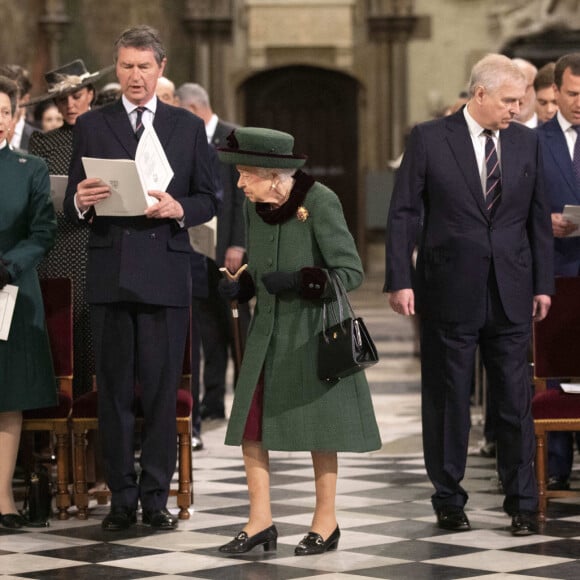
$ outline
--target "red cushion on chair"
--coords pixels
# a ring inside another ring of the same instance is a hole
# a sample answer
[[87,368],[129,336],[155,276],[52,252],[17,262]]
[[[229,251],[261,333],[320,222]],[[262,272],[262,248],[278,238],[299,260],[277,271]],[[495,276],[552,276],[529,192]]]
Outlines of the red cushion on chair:
[[69,376],[73,375],[72,314],[72,281],[68,278],[49,278],[40,280],[44,306],[47,329],[49,335],[55,376]]
[[54,419],[67,418],[71,410],[72,404],[72,399],[68,394],[60,392],[58,395],[59,400],[57,406],[27,410],[23,412],[23,419]]
[[72,418],[97,418],[98,406],[97,400],[98,398],[96,391],[89,391],[74,400],[73,404],[72,413]]
[[532,403],[532,414],[535,419],[580,419],[580,394],[572,394],[563,392],[561,389],[551,389],[538,393],[534,397]]
[[193,398],[191,392],[184,389],[178,389],[177,396],[176,417],[188,417],[191,415],[193,407]]

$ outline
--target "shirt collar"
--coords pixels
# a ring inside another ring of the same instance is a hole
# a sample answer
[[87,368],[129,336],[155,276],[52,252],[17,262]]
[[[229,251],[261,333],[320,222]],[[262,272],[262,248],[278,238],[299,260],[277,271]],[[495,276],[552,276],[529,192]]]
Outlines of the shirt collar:
[[[157,98],[155,94],[148,102],[141,105],[151,112],[151,113],[155,114],[157,105]],[[129,116],[138,106],[132,103],[122,94],[122,102],[125,109]]]
[[0,144],[0,150],[5,148],[7,145],[7,141],[5,138]]
[[560,126],[563,132],[565,133],[572,127],[572,123],[569,122],[563,115],[559,109],[557,113],[557,118]]
[[211,139],[212,139],[217,127],[218,121],[219,120],[217,115],[213,114],[210,119],[205,125],[206,132],[208,140],[208,143],[211,143]]
[[[463,109],[465,119],[467,123],[469,132],[472,137],[480,137],[482,132],[485,130],[472,116],[469,112],[467,105]],[[499,137],[499,130],[492,130],[492,134],[497,140]]]

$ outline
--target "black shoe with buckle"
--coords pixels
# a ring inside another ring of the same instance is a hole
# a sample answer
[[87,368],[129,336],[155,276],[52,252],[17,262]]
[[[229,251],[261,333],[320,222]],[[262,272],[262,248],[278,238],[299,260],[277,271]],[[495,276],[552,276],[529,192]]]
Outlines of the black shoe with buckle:
[[470,523],[465,513],[464,509],[458,506],[443,506],[437,509],[436,510],[437,521],[439,528],[452,531],[467,531],[471,529]]
[[162,530],[173,530],[177,528],[178,518],[170,513],[166,508],[158,510],[143,510],[142,517],[142,523],[155,529]]
[[109,514],[104,518],[101,525],[103,530],[110,531],[119,531],[127,529],[132,525],[136,523],[136,510],[122,506],[115,506],[110,509]]
[[526,536],[538,533],[538,529],[537,516],[536,512],[523,511],[513,515],[511,525],[511,534],[514,536]]
[[220,552],[228,554],[239,554],[248,552],[257,546],[262,545],[265,552],[276,551],[278,534],[276,527],[273,525],[250,537],[245,531],[241,531],[235,538],[226,544],[218,548]]
[[309,532],[296,547],[294,552],[296,556],[300,556],[320,554],[328,551],[332,551],[337,549],[340,536],[339,526],[337,526],[330,536],[325,541],[320,534],[313,532]]

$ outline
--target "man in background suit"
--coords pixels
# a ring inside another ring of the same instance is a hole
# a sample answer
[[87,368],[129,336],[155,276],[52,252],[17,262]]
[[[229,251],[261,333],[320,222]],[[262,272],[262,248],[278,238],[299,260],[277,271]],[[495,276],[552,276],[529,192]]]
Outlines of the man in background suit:
[[[538,137],[533,131],[513,121],[528,84],[523,74],[506,56],[488,55],[473,67],[470,82],[470,99],[465,107],[453,115],[414,127],[396,180],[388,218],[386,244],[386,290],[392,309],[404,315],[420,314],[422,366],[422,415],[424,454],[427,472],[436,490],[431,499],[440,529],[459,531],[471,529],[464,508],[468,497],[461,485],[465,470],[470,426],[470,396],[476,349],[478,344],[489,379],[498,446],[498,469],[506,496],[503,509],[512,517],[511,533],[518,536],[536,533],[537,491],[533,465],[535,448],[527,356],[532,322],[546,317],[554,287],[549,210],[544,196]],[[423,211],[414,289],[412,283],[412,253]]]
[[[551,218],[554,237],[554,263],[556,276],[580,276],[580,236],[567,237],[577,230],[578,226],[562,217],[565,204],[580,205],[580,141],[577,146],[578,132],[580,125],[580,53],[572,53],[562,57],[557,61],[554,71],[554,91],[558,108],[556,116],[539,127],[538,133],[542,147],[546,192],[551,210]],[[568,432],[550,432],[548,440],[548,490],[569,490],[573,458],[573,434]],[[559,383],[550,383],[549,388],[559,388]]]
[[[142,522],[156,529],[175,529],[178,520],[166,509],[169,487],[176,463],[176,393],[183,364],[191,298],[190,246],[187,228],[207,221],[215,214],[216,205],[204,126],[199,119],[183,110],[160,102],[155,95],[157,79],[162,75],[166,64],[165,50],[156,31],[148,26],[138,26],[124,31],[115,44],[116,73],[123,93],[120,100],[79,117],[75,126],[73,153],[64,205],[66,216],[73,221],[90,227],[87,275],[87,298],[91,306],[91,319],[95,349],[99,412],[99,431],[102,443],[107,483],[112,493],[111,510],[102,523],[104,530],[123,530],[135,523],[138,501],[143,509]],[[153,125],[174,173],[166,191],[148,191],[159,201],[137,217],[111,217],[99,214],[99,203],[110,195],[110,187],[98,178],[86,178],[81,157],[134,159],[142,124]],[[137,382],[140,388],[144,419],[140,455],[141,472],[138,478],[134,468],[134,390]]]
[[[230,272],[235,273],[242,265],[245,253],[245,235],[242,209],[245,196],[242,190],[237,187],[238,174],[234,165],[219,163],[219,178],[223,195],[217,216],[217,244],[215,261],[207,259],[208,281],[208,298],[196,298],[204,356],[204,396],[200,406],[201,419],[225,419],[224,399],[226,387],[225,383],[228,358],[228,351],[232,341],[229,308],[224,299],[217,291],[217,285],[222,276],[218,269],[225,266]],[[215,147],[223,146],[235,126],[222,120],[213,112],[207,92],[201,85],[194,83],[185,83],[178,88],[176,95],[182,107],[201,117],[205,124],[208,142]],[[242,331],[247,328],[250,316],[248,304],[243,304],[238,306]]]

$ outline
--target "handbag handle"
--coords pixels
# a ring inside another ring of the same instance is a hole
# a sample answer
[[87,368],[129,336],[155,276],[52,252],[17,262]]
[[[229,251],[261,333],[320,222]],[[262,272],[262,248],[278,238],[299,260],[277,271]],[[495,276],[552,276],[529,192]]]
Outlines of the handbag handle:
[[[340,323],[342,331],[346,332],[344,325],[344,314],[343,301],[345,302],[348,308],[348,312],[354,320],[355,315],[349,300],[347,292],[341,279],[337,273],[332,269],[327,275],[333,291],[334,298],[338,304],[338,312],[337,323]],[[327,302],[323,301],[322,320],[322,330],[325,340],[327,340],[326,333],[328,326]],[[336,311],[332,302],[331,307],[336,319]]]

